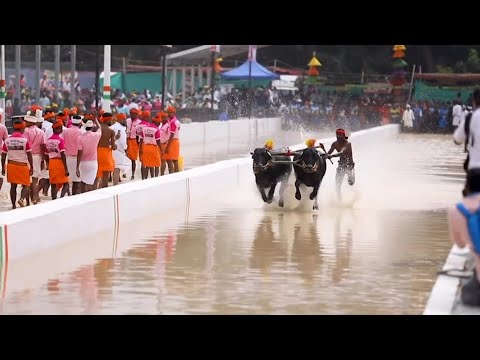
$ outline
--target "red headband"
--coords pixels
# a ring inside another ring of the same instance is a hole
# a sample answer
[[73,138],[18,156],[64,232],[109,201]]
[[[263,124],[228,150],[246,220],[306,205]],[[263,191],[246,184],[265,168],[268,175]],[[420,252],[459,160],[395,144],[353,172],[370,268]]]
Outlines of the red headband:
[[337,136],[338,135],[346,136],[346,133],[344,129],[337,129],[336,132]]

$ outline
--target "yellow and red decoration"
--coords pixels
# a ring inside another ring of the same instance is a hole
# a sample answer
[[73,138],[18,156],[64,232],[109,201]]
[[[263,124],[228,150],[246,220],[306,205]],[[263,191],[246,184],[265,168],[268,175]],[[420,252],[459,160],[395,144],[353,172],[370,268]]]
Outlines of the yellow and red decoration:
[[409,65],[402,59],[405,58],[406,46],[404,45],[393,45],[393,53],[392,58],[394,59],[392,64],[393,68],[393,72],[390,78],[390,82],[394,87],[394,93],[398,93],[400,89],[406,82],[405,75],[405,68]]

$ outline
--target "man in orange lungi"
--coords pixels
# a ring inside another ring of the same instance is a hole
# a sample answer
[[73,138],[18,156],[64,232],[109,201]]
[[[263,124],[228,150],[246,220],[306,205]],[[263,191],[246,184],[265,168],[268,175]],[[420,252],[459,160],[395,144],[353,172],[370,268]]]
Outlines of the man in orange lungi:
[[[2,174],[4,177],[6,169],[7,175],[7,180],[11,185],[10,194],[12,205],[12,209],[16,209],[17,185],[22,185],[21,196],[18,202],[20,207],[25,207],[25,201],[29,195],[29,188],[31,184],[31,176],[33,173],[33,159],[29,142],[26,137],[23,136],[24,130],[26,126],[24,120],[15,120],[13,125],[14,129],[14,133],[3,142],[1,161],[2,167]],[[7,167],[5,170],[5,163],[8,155],[8,160]]]
[[[153,124],[150,116],[147,121],[149,125],[141,127],[140,142],[140,157],[142,161],[142,179],[147,179],[149,171],[151,177],[158,176],[158,169],[161,163],[160,148],[160,131],[157,125]],[[157,170],[155,175],[155,169]]]
[[173,106],[169,106],[166,111],[168,115],[169,119],[169,138],[167,143],[162,150],[163,157],[166,161],[169,169],[169,173],[179,172],[179,165],[180,143],[179,139],[180,127],[181,123],[176,117],[176,110]]
[[114,170],[115,164],[112,151],[116,149],[115,140],[115,132],[109,127],[112,125],[113,117],[111,113],[106,112],[101,115],[100,120],[101,128],[100,126],[101,136],[97,149],[97,159],[98,163],[97,178],[97,184],[100,183],[100,188],[108,187],[108,183],[110,175]]
[[45,143],[45,158],[49,171],[49,180],[51,187],[51,194],[52,200],[56,200],[58,190],[62,187],[61,197],[64,197],[67,193],[69,189],[69,175],[65,152],[65,143],[61,135],[63,131],[63,120],[60,119],[52,125],[53,135],[48,138]]
[[130,111],[130,117],[127,121],[127,126],[126,130],[127,136],[127,157],[131,160],[132,164],[132,173],[131,180],[133,180],[136,169],[136,161],[139,155],[139,149],[137,133],[137,126],[142,122],[138,118],[138,110],[133,107]]

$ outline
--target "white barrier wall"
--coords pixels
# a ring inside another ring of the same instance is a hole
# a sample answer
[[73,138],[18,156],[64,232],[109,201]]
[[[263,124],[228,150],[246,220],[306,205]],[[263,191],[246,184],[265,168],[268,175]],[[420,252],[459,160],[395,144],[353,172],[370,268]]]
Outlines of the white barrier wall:
[[[105,236],[101,239],[109,243],[105,248],[112,248],[115,257],[119,233],[124,224],[158,215],[159,223],[173,214],[178,218],[183,216],[187,219],[191,204],[204,200],[213,201],[225,191],[233,191],[240,186],[254,183],[254,177],[251,170],[251,157],[223,161],[167,176],[119,185],[72,197],[67,197],[40,205],[18,209],[16,211],[0,214],[0,262],[4,268],[9,259],[14,260],[55,247],[64,245],[74,240],[86,239],[99,233],[108,233],[112,236]],[[383,140],[393,138],[399,131],[399,125],[388,125],[354,133],[351,137],[354,147],[359,146],[364,142]],[[267,120],[262,126],[269,127],[275,124]],[[318,139],[322,142],[330,143],[335,139]],[[291,149],[302,149],[304,144],[298,144]]]
[[182,144],[197,144],[220,139],[226,140],[232,137],[238,138],[251,136],[256,134],[256,130],[260,134],[270,133],[275,133],[281,130],[281,118],[263,118],[255,119],[245,119],[222,121],[212,121],[201,123],[197,123],[181,124],[181,138]]

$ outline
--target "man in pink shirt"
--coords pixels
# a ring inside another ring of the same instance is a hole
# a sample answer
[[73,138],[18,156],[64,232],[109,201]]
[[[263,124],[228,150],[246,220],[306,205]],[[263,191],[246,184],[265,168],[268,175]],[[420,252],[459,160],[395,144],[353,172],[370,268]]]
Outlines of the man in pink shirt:
[[138,146],[139,141],[137,135],[137,126],[142,122],[138,117],[138,111],[135,107],[130,110],[130,118],[128,118],[126,122],[127,124],[126,132],[127,134],[127,157],[131,160],[132,164],[132,173],[131,180],[133,180],[136,169],[136,160],[138,159],[139,151],[139,144]]
[[67,193],[69,189],[69,176],[65,153],[65,146],[64,139],[60,136],[63,131],[63,120],[59,120],[52,125],[53,135],[48,138],[45,143],[46,155],[45,159],[48,165],[49,171],[49,180],[51,187],[52,200],[57,199],[57,193],[59,188],[62,188],[61,197],[64,197]]
[[44,132],[37,127],[37,117],[32,115],[26,115],[25,118],[26,126],[24,134],[30,144],[33,162],[33,167],[32,180],[30,192],[30,196],[33,204],[37,204],[40,200],[39,194],[38,181],[40,177],[40,173],[45,167],[43,155],[45,152],[45,143]]
[[154,170],[159,168],[161,163],[160,151],[160,131],[157,125],[153,124],[151,119],[149,119],[148,125],[141,127],[142,131],[140,138],[140,157],[142,161],[142,179],[147,179],[149,171],[151,178],[158,175],[158,171],[154,175]]
[[[4,142],[8,137],[8,132],[6,126],[2,123],[0,123],[0,146],[4,147],[3,146]],[[0,176],[0,190],[2,189],[3,183],[3,176]],[[2,117],[2,116],[1,112],[0,115],[0,121]]]
[[80,177],[76,175],[77,162],[77,158],[79,147],[79,138],[82,133],[81,127],[83,123],[80,115],[74,115],[71,120],[72,126],[64,130],[63,134],[65,142],[65,152],[67,164],[68,171],[72,182],[72,195],[81,194],[81,181]]
[[[139,124],[137,126],[136,135],[140,142],[140,140],[143,135],[143,127],[149,126],[150,125],[149,121],[151,116],[150,112],[142,112],[141,115],[141,120]],[[139,157],[141,164],[141,168],[142,180],[145,173],[145,168],[143,164],[142,156],[139,147]]]
[[[17,185],[22,185],[21,196],[17,203],[22,207],[26,206],[24,202],[28,197],[29,187],[31,183],[30,177],[33,173],[33,161],[29,142],[24,136],[25,122],[19,119],[14,121],[14,133],[5,140],[2,147],[2,154],[1,158],[2,170],[2,176],[5,176],[5,170],[7,170],[7,181],[11,184],[10,194],[12,205],[12,209],[16,209]],[[8,155],[8,160],[7,169],[5,169],[5,163]]]
[[[101,136],[101,130],[98,122],[95,118],[95,123],[91,120],[86,121],[86,132],[80,135],[79,140],[79,145],[77,159],[76,175],[82,180],[82,192],[86,192],[94,190],[94,186],[97,174],[98,167],[97,154],[97,149]],[[93,132],[94,126],[95,124],[98,131]]]
[[173,106],[169,106],[166,111],[168,115],[169,119],[169,138],[167,143],[164,148],[161,149],[163,153],[162,157],[166,159],[169,170],[169,173],[175,172],[179,172],[180,141],[179,139],[180,127],[181,123],[176,117],[176,110]]

